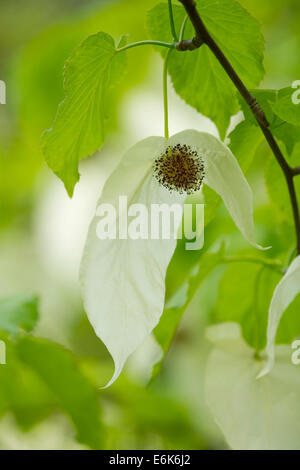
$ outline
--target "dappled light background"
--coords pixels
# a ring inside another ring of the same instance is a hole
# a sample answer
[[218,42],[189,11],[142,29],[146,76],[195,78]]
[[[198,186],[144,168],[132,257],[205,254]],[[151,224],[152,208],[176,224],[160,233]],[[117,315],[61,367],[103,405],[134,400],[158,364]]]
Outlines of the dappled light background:
[[[127,148],[144,137],[163,134],[162,63],[160,56],[151,46],[128,51],[128,70],[111,103],[110,132],[103,149],[80,163],[81,178],[71,200],[67,194],[62,183],[45,164],[40,148],[40,137],[43,131],[51,126],[57,105],[63,97],[63,64],[72,51],[87,35],[102,31],[108,32],[116,39],[128,33],[130,42],[148,37],[145,26],[147,10],[156,4],[157,0],[136,1],[66,0],[0,0],[0,79],[7,83],[7,105],[0,105],[0,297],[26,293],[39,296],[40,319],[34,334],[64,345],[78,357],[85,372],[99,389],[109,380],[113,371],[113,363],[108,353],[89,325],[81,303],[78,278],[79,263],[89,223],[105,180]],[[205,327],[215,314],[219,281],[224,271],[222,265],[207,278],[185,313],[182,323],[165,360],[163,370],[153,383],[147,385],[152,363],[158,353],[150,338],[130,360],[120,379],[108,390],[99,390],[103,419],[107,429],[107,448],[172,448],[203,449],[226,448],[225,441],[204,403],[203,380],[205,365],[210,346],[205,337]],[[300,4],[297,0],[242,0],[241,4],[261,22],[266,41],[265,66],[267,73],[262,87],[277,88],[288,86],[300,77]],[[4,412],[0,422],[0,448],[40,449],[83,448],[75,439],[75,431],[67,416],[55,409],[50,409],[26,427],[10,412]],[[255,195],[255,213],[258,240],[273,246],[280,254],[280,235],[276,227],[276,211],[270,203],[264,186],[262,165],[267,149],[261,148],[248,175]],[[173,91],[170,83],[169,113],[171,134],[192,127],[218,135],[215,125],[183,102]],[[205,243],[211,244],[224,242],[230,253],[233,246],[247,251],[248,247],[221,206],[218,215],[206,229]],[[181,263],[169,275],[180,280]],[[230,126],[238,122],[241,116],[236,116]],[[182,264],[188,263],[190,258],[182,258]]]

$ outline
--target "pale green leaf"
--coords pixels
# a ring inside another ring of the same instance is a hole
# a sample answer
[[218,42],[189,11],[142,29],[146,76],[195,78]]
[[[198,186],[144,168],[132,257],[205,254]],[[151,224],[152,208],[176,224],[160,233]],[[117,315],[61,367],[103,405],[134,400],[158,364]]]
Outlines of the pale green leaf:
[[75,51],[66,63],[65,70],[65,98],[59,107],[55,121],[51,129],[44,133],[42,140],[43,151],[48,164],[57,176],[63,181],[70,196],[72,196],[75,184],[79,179],[78,164],[79,160],[92,154],[101,147],[104,141],[106,132],[106,120],[109,113],[109,98],[111,88],[118,83],[125,70],[126,61],[124,53],[116,53],[114,41],[108,34],[100,32],[87,38]]

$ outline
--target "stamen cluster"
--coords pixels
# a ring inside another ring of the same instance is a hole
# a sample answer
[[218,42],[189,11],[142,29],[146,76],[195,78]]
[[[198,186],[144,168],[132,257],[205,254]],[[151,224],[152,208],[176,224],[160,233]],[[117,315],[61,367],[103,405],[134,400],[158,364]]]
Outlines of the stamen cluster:
[[154,174],[159,183],[170,191],[176,191],[182,194],[184,193],[191,194],[199,190],[205,175],[204,163],[202,157],[194,150],[190,146],[178,144],[173,147],[169,146],[162,155],[161,155],[155,160],[154,167]]

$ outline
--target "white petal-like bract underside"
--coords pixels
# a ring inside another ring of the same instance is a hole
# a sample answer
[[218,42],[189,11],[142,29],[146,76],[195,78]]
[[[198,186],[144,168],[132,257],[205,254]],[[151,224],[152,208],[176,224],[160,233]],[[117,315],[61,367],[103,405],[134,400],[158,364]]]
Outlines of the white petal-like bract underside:
[[[170,225],[171,231],[168,238],[153,239],[152,233],[148,239],[122,239],[118,236],[114,239],[99,239],[97,232],[100,215],[97,211],[90,226],[81,264],[80,275],[85,310],[96,333],[106,346],[115,363],[115,372],[108,386],[119,376],[126,360],[146,338],[157,324],[163,311],[165,294],[165,277],[168,265],[176,247],[176,236],[180,223],[173,219]],[[116,169],[107,180],[97,207],[109,204],[116,208],[117,221],[127,215],[127,208],[119,209],[119,198],[126,196],[128,208],[134,204],[143,204],[150,211],[154,204],[164,204],[170,206],[176,204],[183,206],[186,195],[168,190],[159,184],[153,175],[155,159],[163,154],[168,146],[174,146],[178,144],[190,146],[203,157],[207,184],[219,193],[237,226],[248,241],[255,245],[254,238],[252,195],[251,190],[236,160],[228,148],[212,135],[192,130],[188,130],[175,135],[168,140],[162,137],[150,137],[138,143],[127,152]]]
[[[165,277],[168,265],[175,249],[177,240],[171,235],[171,239],[113,239],[99,240],[96,232],[99,219],[96,214],[91,223],[81,265],[80,274],[84,304],[88,317],[98,337],[103,341],[114,360],[116,370],[108,386],[119,376],[126,360],[137,348],[151,332],[158,322],[163,311],[165,294]],[[128,207],[133,204],[142,203],[150,209],[151,204],[183,204],[185,197],[174,192],[170,193],[153,178],[153,161],[166,149],[167,141],[161,137],[150,137],[138,143],[127,152],[116,169],[108,179],[98,204],[112,204],[118,209],[119,196],[127,196]],[[117,218],[121,217],[118,211]]]
[[290,347],[286,345],[276,346],[276,355],[278,359],[270,374],[259,380],[255,378],[261,365],[255,358],[255,351],[247,345],[241,337],[240,327],[236,324],[228,323],[209,328],[209,337],[215,344],[206,367],[205,390],[206,401],[217,423],[230,447],[235,450],[300,450],[300,403],[299,399],[300,381],[299,369],[290,362],[291,352]]
[[201,133],[195,130],[187,130],[175,135],[170,139],[169,144],[174,145],[179,142],[183,142],[198,150],[203,156],[205,164],[205,182],[221,196],[225,205],[233,220],[247,241],[256,247],[262,249],[255,241],[254,236],[253,207],[253,196],[252,191],[236,159],[228,147],[211,134],[205,133]]
[[276,287],[271,302],[269,311],[267,333],[267,342],[266,351],[268,358],[267,364],[261,372],[258,377],[262,377],[268,373],[273,368],[275,357],[275,345],[276,335],[280,320],[284,312],[295,298],[300,292],[300,256],[297,256],[291,264],[287,271]]

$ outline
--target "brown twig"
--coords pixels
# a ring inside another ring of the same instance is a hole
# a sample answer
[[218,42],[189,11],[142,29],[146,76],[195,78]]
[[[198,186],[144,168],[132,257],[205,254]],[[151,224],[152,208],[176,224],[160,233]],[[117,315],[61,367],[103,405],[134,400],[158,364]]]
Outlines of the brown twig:
[[[193,45],[197,44],[201,45],[206,44],[217,59],[231,80],[250,108],[268,143],[272,151],[284,174],[290,197],[293,213],[297,244],[297,253],[300,254],[300,222],[299,209],[295,187],[293,178],[300,173],[300,167],[294,168],[290,167],[280,149],[272,133],[269,128],[269,124],[263,110],[257,101],[244,84],[220,48],[209,33],[198,12],[194,0],[179,0],[184,7],[195,29],[196,37],[190,41]],[[177,47],[178,50],[188,50],[186,49],[181,49]]]
[[177,43],[176,44],[175,46],[178,51],[181,51],[194,50],[200,47],[203,43],[203,41],[196,37],[191,39],[186,40],[182,40]]
[[293,168],[292,172],[293,170],[293,176],[295,176],[300,175],[300,166]]

